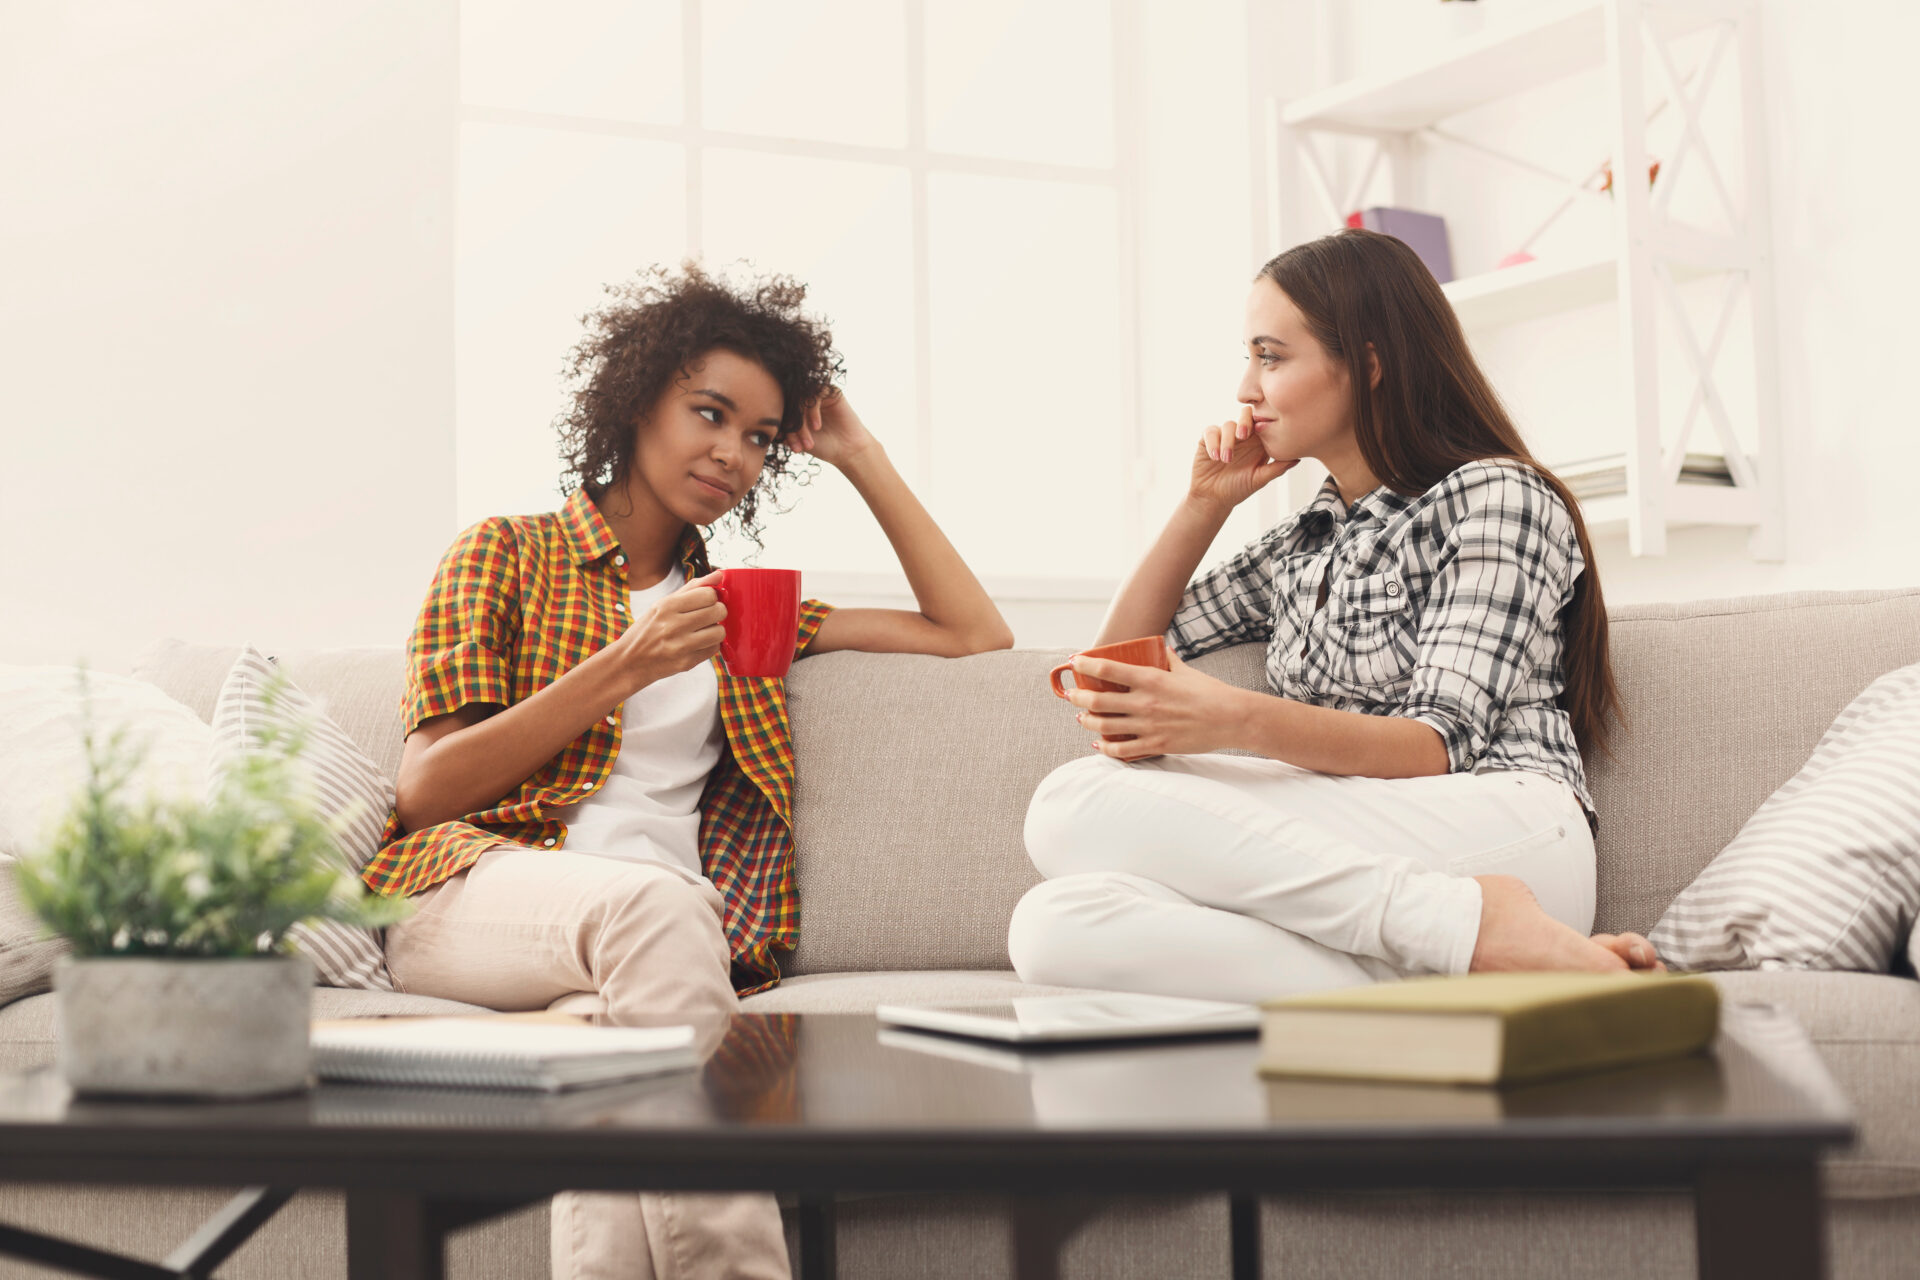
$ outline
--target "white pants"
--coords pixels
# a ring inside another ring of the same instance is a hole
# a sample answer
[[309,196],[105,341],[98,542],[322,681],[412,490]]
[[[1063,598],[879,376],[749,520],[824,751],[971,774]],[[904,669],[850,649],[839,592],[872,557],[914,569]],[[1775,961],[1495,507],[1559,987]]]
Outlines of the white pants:
[[1595,908],[1595,856],[1587,818],[1569,787],[1543,775],[1509,772],[1393,780],[1322,775],[1269,759],[1189,754],[1127,764],[1099,755],[1062,766],[1042,782],[1029,807],[1024,836],[1031,860],[1046,879],[1019,902],[1010,924],[1009,949],[1014,968],[1028,982],[1243,1001],[1419,974],[1466,972],[1477,940],[1482,896],[1473,875],[1503,873],[1525,881],[1549,915],[1587,934]]

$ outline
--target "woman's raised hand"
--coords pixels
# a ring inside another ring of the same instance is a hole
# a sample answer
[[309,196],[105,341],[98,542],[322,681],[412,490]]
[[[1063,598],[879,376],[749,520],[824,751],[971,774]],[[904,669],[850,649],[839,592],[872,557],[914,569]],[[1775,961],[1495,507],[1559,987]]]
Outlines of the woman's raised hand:
[[807,407],[800,429],[792,435],[790,442],[796,452],[810,454],[829,464],[841,469],[879,445],[839,388],[833,388]]
[[654,603],[644,614],[632,618],[625,632],[609,647],[619,653],[622,668],[633,682],[635,691],[665,677],[687,671],[718,654],[724,634],[721,624],[727,614],[713,586],[720,575],[713,573],[687,582],[679,589]]
[[1251,409],[1243,407],[1239,419],[1204,428],[1193,461],[1188,495],[1197,501],[1234,507],[1298,464],[1299,459],[1269,460],[1262,443],[1253,429]]

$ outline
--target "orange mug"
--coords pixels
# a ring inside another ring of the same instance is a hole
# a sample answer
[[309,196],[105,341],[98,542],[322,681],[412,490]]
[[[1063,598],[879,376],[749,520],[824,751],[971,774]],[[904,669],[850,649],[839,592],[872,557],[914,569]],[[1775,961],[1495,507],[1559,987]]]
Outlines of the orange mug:
[[[1095,647],[1077,653],[1074,657],[1090,657],[1166,671],[1170,669],[1169,652],[1163,636],[1154,635]],[[1075,687],[1092,692],[1127,692],[1131,686],[1073,672]],[[1068,697],[1068,690],[1062,686],[1062,675],[1073,671],[1070,662],[1053,668],[1048,676],[1054,695],[1063,699]],[[1111,741],[1129,741],[1136,736],[1131,734],[1104,735]]]

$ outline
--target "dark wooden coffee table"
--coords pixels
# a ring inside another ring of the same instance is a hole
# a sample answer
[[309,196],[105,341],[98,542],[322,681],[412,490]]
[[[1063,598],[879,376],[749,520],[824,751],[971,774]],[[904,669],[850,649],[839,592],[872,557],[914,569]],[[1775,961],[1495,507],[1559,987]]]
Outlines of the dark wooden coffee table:
[[[447,1232],[566,1190],[776,1190],[800,1196],[804,1276],[832,1273],[832,1197],[850,1192],[995,1192],[1054,1198],[1160,1193],[1222,1193],[1231,1198],[1233,1275],[1259,1274],[1258,1198],[1261,1194],[1351,1188],[1678,1188],[1694,1194],[1702,1277],[1816,1277],[1823,1272],[1819,1155],[1853,1140],[1847,1105],[1795,1023],[1749,1005],[1731,1011],[1714,1054],[1505,1092],[1262,1080],[1254,1073],[1255,1044],[1247,1038],[1021,1054],[879,1028],[870,1016],[741,1016],[703,1073],[550,1098],[480,1092],[326,1086],[290,1100],[194,1106],[72,1100],[49,1071],[0,1079],[0,1181],[253,1187],[162,1265],[140,1262],[2,1227],[0,1252],[111,1280],[207,1275],[300,1187],[345,1192],[353,1280],[439,1277]],[[1025,1234],[1020,1274],[1050,1274],[1067,1221]]]

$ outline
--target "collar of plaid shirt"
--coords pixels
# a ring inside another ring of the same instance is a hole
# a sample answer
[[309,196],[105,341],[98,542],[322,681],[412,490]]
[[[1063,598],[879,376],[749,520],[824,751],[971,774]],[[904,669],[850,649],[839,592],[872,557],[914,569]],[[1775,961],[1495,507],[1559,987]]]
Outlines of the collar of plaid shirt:
[[[544,687],[618,636],[627,625],[625,568],[612,562],[617,540],[590,496],[578,489],[559,512],[489,521],[468,532],[443,561],[410,640],[408,682],[402,710],[407,729],[470,701],[518,702]],[[728,749],[710,776],[701,803],[702,866],[723,898],[736,987],[744,993],[772,986],[780,979],[775,949],[790,949],[797,939],[798,904],[793,875],[792,800],[795,771],[784,679],[734,677],[715,659],[721,713]],[[487,849],[507,841],[535,848],[563,848],[567,829],[547,815],[600,789],[619,752],[622,708],[615,713],[589,729],[494,808],[409,834],[390,816],[381,848],[361,873],[369,887],[384,894],[415,894],[466,869]],[[482,671],[443,679],[436,669],[463,654],[470,664],[482,640],[462,633],[463,623],[490,612],[518,615],[506,652],[487,651],[479,660]],[[689,579],[708,570],[704,542],[690,529],[678,552]],[[804,650],[830,609],[817,601],[804,603],[797,649]],[[522,600],[542,600],[538,614],[522,609]],[[477,686],[492,690],[487,697],[468,697]],[[474,592],[490,592],[496,599],[475,602]]]
[[1294,528],[1288,532],[1290,537],[1317,536],[1350,521],[1369,521],[1383,524],[1412,505],[1414,499],[1402,496],[1383,484],[1362,496],[1349,506],[1343,499],[1335,478],[1329,474],[1311,502],[1294,516]]

